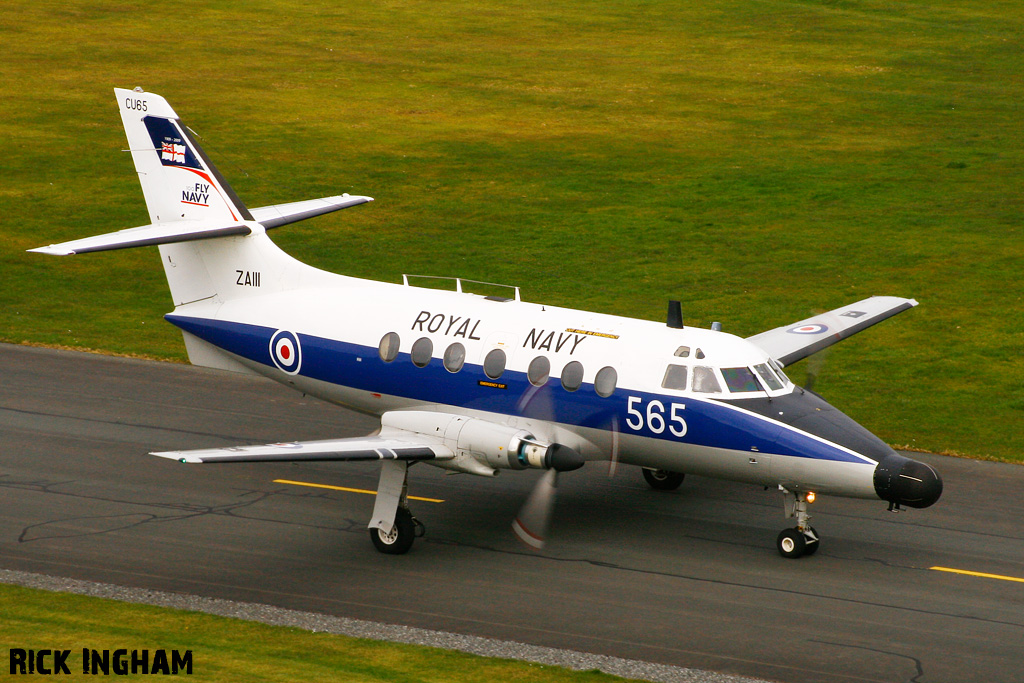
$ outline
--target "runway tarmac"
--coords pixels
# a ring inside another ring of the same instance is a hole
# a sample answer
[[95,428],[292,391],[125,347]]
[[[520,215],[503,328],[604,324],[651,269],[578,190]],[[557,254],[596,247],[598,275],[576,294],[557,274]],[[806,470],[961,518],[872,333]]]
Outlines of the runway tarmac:
[[1024,467],[915,454],[939,468],[946,491],[934,508],[889,514],[884,503],[822,498],[811,509],[823,544],[816,556],[786,561],[775,551],[775,535],[786,526],[779,492],[692,476],[672,494],[650,491],[635,468],[591,464],[560,478],[558,509],[547,548],[538,553],[519,544],[509,526],[539,473],[506,472],[494,479],[453,475],[419,464],[410,473],[410,494],[443,502],[413,501],[415,512],[428,531],[407,556],[382,556],[373,549],[366,529],[374,497],[309,484],[375,490],[377,466],[370,464],[246,464],[190,466],[146,455],[149,451],[359,435],[375,429],[376,420],[298,395],[272,382],[180,365],[0,344],[0,568],[247,602],[791,682],[895,681],[1020,683],[1024,676]]

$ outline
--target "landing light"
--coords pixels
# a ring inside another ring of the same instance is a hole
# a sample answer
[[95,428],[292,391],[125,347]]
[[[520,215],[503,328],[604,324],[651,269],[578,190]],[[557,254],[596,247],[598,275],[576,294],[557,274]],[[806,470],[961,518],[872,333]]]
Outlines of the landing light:
[[809,491],[806,495],[806,499],[807,503],[814,503],[816,499],[816,495],[813,491]]

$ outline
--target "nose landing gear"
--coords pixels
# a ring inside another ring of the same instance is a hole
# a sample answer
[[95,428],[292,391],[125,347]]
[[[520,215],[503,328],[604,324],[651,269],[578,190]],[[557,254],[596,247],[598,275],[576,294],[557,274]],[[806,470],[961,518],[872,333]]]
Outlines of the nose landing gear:
[[777,548],[781,556],[794,559],[807,555],[813,555],[820,548],[820,540],[814,528],[809,525],[810,516],[807,512],[807,505],[814,501],[815,496],[813,492],[791,492],[780,485],[780,489],[784,494],[784,501],[787,518],[796,518],[797,522],[796,527],[783,530],[777,538]]

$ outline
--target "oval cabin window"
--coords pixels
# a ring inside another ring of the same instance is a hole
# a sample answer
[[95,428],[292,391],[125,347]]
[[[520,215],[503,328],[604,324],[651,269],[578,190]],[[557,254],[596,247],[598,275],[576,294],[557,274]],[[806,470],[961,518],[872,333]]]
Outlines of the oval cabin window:
[[582,383],[584,371],[582,364],[577,361],[571,361],[562,370],[561,378],[562,386],[568,391],[573,392],[579,389]]
[[433,347],[432,342],[429,338],[423,337],[416,341],[413,345],[411,353],[412,362],[418,367],[424,367],[430,363]]
[[501,349],[493,349],[486,356],[484,362],[484,371],[487,377],[493,380],[500,378],[505,370],[506,360],[506,353]]
[[389,363],[395,360],[399,352],[400,340],[399,335],[394,332],[389,332],[382,337],[379,346],[379,354],[381,359],[385,362]]

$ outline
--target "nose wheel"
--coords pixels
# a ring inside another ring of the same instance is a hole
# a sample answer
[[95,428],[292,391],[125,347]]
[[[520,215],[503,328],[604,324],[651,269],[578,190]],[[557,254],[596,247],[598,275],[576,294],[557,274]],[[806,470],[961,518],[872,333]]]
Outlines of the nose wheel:
[[820,539],[813,527],[808,524],[811,517],[807,512],[807,505],[814,500],[815,496],[810,492],[801,492],[793,493],[780,486],[784,494],[784,500],[787,518],[796,518],[797,523],[795,527],[783,530],[777,537],[777,549],[782,557],[793,559],[813,555],[820,548]]

